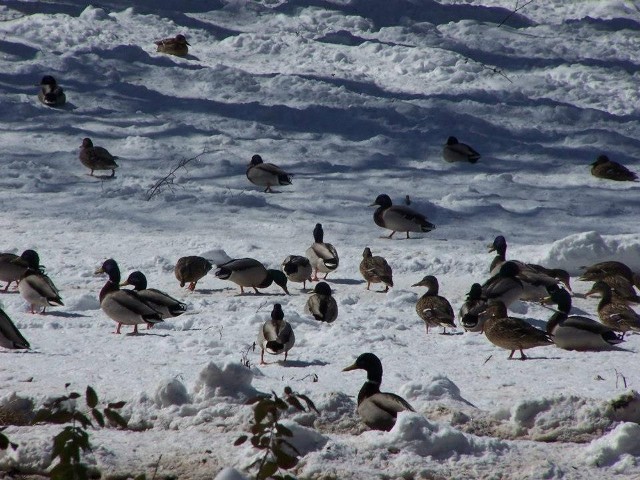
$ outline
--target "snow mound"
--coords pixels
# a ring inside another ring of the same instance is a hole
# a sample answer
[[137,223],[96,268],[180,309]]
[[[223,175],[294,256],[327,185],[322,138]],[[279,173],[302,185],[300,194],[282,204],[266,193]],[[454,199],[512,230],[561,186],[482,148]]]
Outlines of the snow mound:
[[236,469],[228,467],[219,472],[218,475],[213,480],[248,480],[248,478],[239,473]]
[[253,377],[252,371],[238,363],[227,363],[221,368],[214,363],[210,362],[201,372],[194,388],[194,392],[197,397],[202,400],[206,400],[218,397],[232,397],[242,400],[254,395],[258,392],[251,385]]
[[176,378],[168,380],[161,383],[155,393],[154,399],[157,406],[162,408],[174,405],[182,405],[191,402],[186,388],[182,382]]
[[586,448],[584,455],[587,463],[598,466],[605,466],[621,463],[624,465],[626,456],[636,456],[640,455],[640,425],[633,423],[622,423],[605,436],[592,441],[590,445]]
[[462,397],[459,389],[456,384],[447,377],[443,375],[437,375],[431,378],[430,384],[426,384],[415,382],[411,382],[404,385],[400,388],[400,394],[408,400],[431,401],[437,400],[440,401],[445,400],[463,403],[467,405],[473,405]]
[[100,309],[100,303],[98,297],[94,294],[90,294],[86,293],[77,296],[67,297],[64,300],[66,305],[69,310],[74,311],[89,311],[96,310]]
[[293,436],[288,438],[287,441],[293,445],[302,456],[303,456],[311,452],[320,450],[325,446],[329,439],[325,436],[321,434],[314,429],[305,427],[290,419],[285,419],[278,422],[281,424],[292,432]]
[[215,265],[221,265],[233,259],[226,253],[224,249],[212,249],[206,251],[201,254],[201,256],[207,259]]

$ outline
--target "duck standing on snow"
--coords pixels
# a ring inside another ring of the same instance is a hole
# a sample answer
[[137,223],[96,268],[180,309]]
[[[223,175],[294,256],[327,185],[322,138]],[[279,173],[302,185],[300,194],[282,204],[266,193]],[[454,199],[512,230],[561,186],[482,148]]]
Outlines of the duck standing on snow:
[[257,288],[266,288],[275,283],[282,288],[287,295],[289,295],[287,287],[287,276],[281,271],[273,269],[266,269],[262,263],[257,260],[250,258],[232,259],[224,264],[219,265],[215,273],[216,277],[223,280],[229,280],[240,286],[241,294],[244,294],[244,287],[249,287],[253,288],[256,294],[260,294]]
[[136,293],[148,304],[155,310],[160,313],[163,320],[167,318],[175,317],[181,315],[186,312],[186,304],[183,303],[164,292],[153,288],[148,289],[146,276],[141,271],[133,271],[128,277],[120,286],[132,285]]
[[29,266],[29,258],[38,254],[32,250],[25,250],[20,256],[10,253],[0,253],[0,281],[5,281],[7,284],[4,289],[5,293],[7,291],[11,283],[14,282],[18,283],[20,279],[25,273]]
[[38,94],[38,98],[44,105],[52,107],[58,107],[63,106],[66,102],[66,97],[61,87],[57,83],[54,77],[46,74],[41,80],[39,85],[41,88]]
[[188,48],[190,45],[187,41],[185,35],[179,34],[174,37],[162,39],[154,42],[157,47],[157,52],[183,57],[188,55]]
[[413,407],[403,398],[393,393],[381,392],[380,387],[382,379],[383,369],[380,359],[374,353],[363,353],[356,360],[354,364],[343,369],[343,371],[350,371],[363,368],[367,373],[367,379],[359,391],[357,402],[357,412],[361,419],[370,429],[388,431],[392,429],[396,422],[397,414],[403,411],[415,411]]
[[5,312],[0,307],[0,346],[9,349],[30,349],[30,344],[23,336]]
[[428,222],[425,216],[404,205],[400,205],[394,206],[389,196],[385,194],[380,194],[370,206],[378,206],[373,216],[375,224],[383,228],[392,230],[392,232],[387,238],[392,238],[396,231],[405,232],[408,240],[410,232],[428,232],[436,228],[432,223]]
[[114,177],[116,168],[118,168],[118,164],[114,161],[119,157],[112,156],[105,148],[98,146],[94,146],[92,140],[88,138],[84,138],[80,147],[79,159],[83,165],[91,170],[90,175],[93,176],[94,170],[111,170],[111,177]]
[[286,362],[289,350],[295,345],[295,336],[292,328],[290,324],[284,320],[284,314],[280,304],[275,304],[271,313],[271,318],[262,325],[258,333],[257,342],[261,349],[261,364],[267,364],[264,360],[264,355],[265,351],[270,354],[275,355],[284,353],[284,361]]
[[474,164],[479,160],[481,156],[478,152],[468,145],[463,143],[460,143],[456,137],[450,136],[443,148],[443,156],[444,160],[451,163],[456,162],[468,162]]
[[35,313],[34,307],[41,307],[44,314],[47,306],[64,306],[58,290],[50,278],[44,273],[42,268],[39,263],[39,256],[35,251],[31,250],[28,259],[29,266],[21,278],[18,285],[18,289],[23,298],[30,304],[31,313]]
[[597,281],[593,286],[591,290],[584,295],[588,296],[597,293],[601,293],[602,297],[598,305],[598,315],[602,323],[616,331],[620,331],[624,334],[628,331],[640,331],[640,315],[636,312],[623,300],[617,299],[613,297],[611,287],[603,281]]
[[282,269],[289,281],[300,283],[301,281],[303,284],[303,289],[306,289],[306,281],[311,281],[312,268],[309,259],[305,257],[297,255],[288,255],[282,263]]
[[518,263],[513,261],[506,261],[500,268],[497,274],[494,275],[482,285],[482,297],[489,302],[496,301],[501,301],[507,307],[520,298],[523,293],[524,289],[523,283],[518,277],[520,270]]
[[325,282],[319,282],[315,287],[312,293],[308,299],[305,306],[305,312],[310,314],[317,320],[328,323],[335,321],[338,315],[338,306],[336,301],[333,297],[331,287]]
[[175,266],[174,273],[180,283],[180,287],[184,287],[187,282],[189,282],[188,289],[194,292],[197,282],[211,270],[213,266],[209,260],[199,256],[187,256],[179,258]]
[[306,251],[306,255],[309,260],[314,271],[314,275],[311,281],[319,281],[318,272],[325,272],[325,280],[329,273],[337,269],[339,262],[337,251],[333,245],[329,243],[324,243],[324,233],[322,225],[318,222],[313,231],[314,242]]
[[272,186],[282,186],[291,184],[291,175],[272,163],[264,163],[260,155],[253,155],[247,168],[246,175],[250,182],[256,185],[266,187],[265,192],[273,192],[271,189]]
[[482,312],[485,312],[487,306],[487,302],[482,295],[482,286],[478,283],[474,283],[471,287],[470,291],[467,293],[467,297],[459,312],[460,322],[465,330],[465,331],[476,332],[482,332],[485,316]]
[[596,177],[606,179],[617,181],[637,181],[638,177],[637,174],[631,171],[621,164],[611,160],[605,155],[599,155],[596,160],[596,161],[591,164],[591,174]]
[[427,275],[419,282],[411,286],[415,287],[420,285],[428,288],[427,292],[419,299],[416,305],[416,311],[425,324],[427,335],[430,326],[434,327],[439,326],[443,327],[443,334],[446,334],[446,327],[455,328],[454,313],[449,301],[445,298],[438,295],[439,291],[439,284],[436,277],[432,275]]
[[386,260],[380,256],[373,256],[369,247],[365,247],[363,254],[363,258],[359,266],[360,272],[367,282],[367,290],[369,290],[371,283],[384,283],[386,287],[384,292],[388,292],[389,288],[393,287],[392,270]]

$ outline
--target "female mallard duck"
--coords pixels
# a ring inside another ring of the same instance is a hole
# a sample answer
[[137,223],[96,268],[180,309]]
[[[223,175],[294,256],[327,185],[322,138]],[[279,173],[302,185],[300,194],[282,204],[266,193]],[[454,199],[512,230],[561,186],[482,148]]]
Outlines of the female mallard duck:
[[601,293],[602,297],[598,305],[598,314],[602,323],[616,331],[621,331],[624,335],[628,330],[640,331],[640,315],[636,312],[623,300],[617,299],[613,297],[611,287],[603,281],[600,280],[595,283],[590,291],[585,294],[587,296],[597,293]]
[[485,317],[484,313],[488,304],[482,293],[482,286],[478,283],[474,283],[467,295],[467,299],[466,300],[460,309],[459,314],[460,322],[466,331],[477,332],[482,332]]
[[460,143],[456,137],[450,136],[443,148],[443,156],[444,160],[451,163],[454,162],[468,162],[474,164],[479,160],[481,156],[478,152],[468,145],[463,143]]
[[266,269],[262,263],[257,260],[250,258],[242,258],[240,259],[234,259],[218,266],[214,276],[223,280],[229,280],[240,286],[241,294],[244,294],[244,287],[252,287],[257,294],[259,294],[258,288],[266,288],[275,283],[282,288],[287,295],[289,294],[287,287],[287,277],[283,272],[273,269]]
[[44,314],[47,306],[64,306],[58,290],[49,277],[44,273],[42,268],[39,263],[39,255],[34,251],[30,251],[28,258],[29,266],[21,278],[18,285],[18,289],[23,298],[30,304],[30,312],[35,314],[34,307],[41,307]]
[[387,238],[392,238],[396,231],[405,232],[409,239],[409,232],[428,232],[436,228],[432,223],[428,222],[425,216],[406,206],[400,205],[394,206],[389,196],[385,194],[380,194],[370,206],[379,206],[374,213],[374,222],[380,227],[392,230],[392,233]]
[[188,289],[194,292],[197,282],[211,270],[213,266],[211,262],[204,258],[199,256],[186,256],[178,259],[174,269],[174,274],[180,283],[180,287],[184,287],[187,282],[189,282]]
[[174,37],[162,39],[154,42],[157,47],[157,52],[159,52],[182,57],[188,55],[188,48],[190,45],[187,41],[185,35],[179,34]]
[[415,287],[420,285],[428,288],[427,292],[419,299],[416,305],[416,311],[425,324],[427,334],[430,327],[442,326],[444,335],[447,327],[456,328],[454,320],[455,315],[449,301],[445,298],[438,295],[439,289],[439,284],[437,278],[431,275],[427,275],[419,282],[411,286]]
[[246,175],[250,182],[256,185],[266,187],[265,192],[273,192],[271,189],[272,186],[282,186],[291,184],[291,175],[272,163],[264,163],[260,155],[253,155],[247,168]]
[[618,261],[604,261],[588,266],[579,267],[585,271],[578,279],[582,281],[594,281],[602,280],[606,277],[617,275],[622,276],[637,287],[640,288],[640,278],[630,267],[623,263]]
[[120,286],[132,285],[136,293],[148,304],[161,315],[162,319],[178,316],[186,312],[186,304],[179,301],[166,293],[156,289],[148,289],[146,276],[141,271],[133,271],[128,277]]
[[606,179],[617,181],[636,181],[638,178],[637,174],[631,171],[620,163],[611,160],[605,155],[599,155],[596,160],[596,161],[591,164],[591,174],[596,177]]
[[392,429],[396,422],[397,414],[403,411],[415,412],[414,408],[403,398],[393,393],[381,392],[380,387],[382,379],[383,369],[380,359],[374,353],[363,353],[356,360],[354,364],[343,369],[343,371],[350,371],[363,368],[367,373],[367,379],[359,391],[357,402],[357,412],[361,419],[370,429],[388,431]]
[[264,355],[265,351],[270,354],[275,355],[284,353],[284,361],[287,360],[288,351],[295,345],[295,336],[292,327],[288,322],[284,320],[284,314],[280,304],[275,304],[271,313],[271,318],[264,323],[260,328],[257,338],[257,343],[261,349],[261,364],[267,364],[264,360]]
[[313,270],[309,259],[305,257],[297,255],[288,255],[282,263],[282,269],[289,281],[303,283],[303,289],[306,289],[306,281],[312,281],[311,276]]
[[640,299],[632,283],[624,277],[620,275],[609,275],[601,278],[601,281],[609,285],[612,290],[612,295],[614,299],[622,300],[628,303],[640,303]]
[[315,287],[312,293],[308,299],[305,306],[305,312],[310,314],[317,320],[328,323],[331,323],[336,320],[338,313],[338,308],[336,300],[332,296],[332,291],[329,285],[325,282],[319,282]]
[[324,234],[322,225],[318,222],[313,231],[314,242],[306,251],[306,255],[309,260],[314,270],[314,275],[311,281],[319,281],[318,272],[324,272],[325,274],[324,278],[327,279],[328,273],[337,269],[339,262],[339,258],[336,249],[332,244],[323,242]]
[[57,83],[54,77],[46,74],[41,80],[39,85],[41,88],[38,94],[38,98],[44,105],[52,107],[59,107],[64,105],[66,101],[66,97],[61,87]]
[[[4,289],[5,293],[7,291],[11,283],[14,282],[18,283],[21,277],[24,275],[28,268],[30,263],[35,261],[31,259],[37,258],[37,253],[32,250],[25,250],[20,256],[10,253],[0,253],[0,281],[8,282]],[[38,258],[36,264],[40,263]]]
[[30,344],[23,336],[5,312],[0,307],[0,346],[9,349],[30,349]]
[[111,177],[115,176],[115,169],[119,167],[115,161],[118,157],[111,155],[105,148],[98,146],[94,146],[90,138],[84,138],[80,147],[79,159],[83,165],[91,170],[90,175],[93,176],[94,170],[111,170]]
[[138,325],[144,323],[150,326],[163,321],[160,313],[153,308],[136,292],[132,290],[121,290],[119,287],[121,276],[119,267],[115,260],[109,258],[103,264],[95,273],[100,274],[106,273],[109,278],[99,294],[100,305],[102,309],[110,318],[118,323],[117,329],[115,333],[119,334],[122,324],[134,326],[133,335],[138,334]]
[[369,247],[365,247],[363,254],[363,258],[359,266],[360,272],[367,282],[367,290],[369,290],[371,283],[384,283],[386,287],[383,292],[388,292],[389,288],[393,287],[392,270],[386,260],[380,256],[373,256]]
[[552,336],[557,347],[567,350],[588,351],[596,351],[616,349],[615,345],[624,341],[614,331],[601,323],[583,316],[569,316],[572,304],[571,297],[567,291],[557,286],[551,286],[547,288],[551,299],[557,306],[559,311],[553,314],[547,322],[546,332]]
[[488,340],[496,346],[512,351],[507,359],[512,359],[516,350],[519,350],[521,355],[520,360],[528,359],[522,350],[553,344],[553,341],[547,333],[532,326],[522,319],[507,316],[507,310],[505,304],[498,301],[488,305],[487,310],[488,317],[484,323],[484,332]]

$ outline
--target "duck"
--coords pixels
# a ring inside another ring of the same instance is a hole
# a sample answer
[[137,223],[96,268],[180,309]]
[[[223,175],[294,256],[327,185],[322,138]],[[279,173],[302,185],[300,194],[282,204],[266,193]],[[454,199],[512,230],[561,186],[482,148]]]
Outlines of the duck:
[[246,175],[249,181],[255,185],[267,187],[264,191],[266,193],[273,193],[272,186],[280,186],[291,185],[292,181],[292,175],[286,172],[277,166],[271,163],[264,163],[262,157],[257,154],[252,156],[251,160],[247,168]]
[[552,345],[553,341],[550,335],[546,332],[534,327],[522,319],[508,316],[506,307],[504,302],[496,301],[488,305],[487,310],[487,318],[484,323],[484,333],[489,341],[500,348],[511,350],[508,359],[513,359],[513,355],[517,349],[520,351],[520,360],[526,360],[528,357],[524,354],[523,350],[541,346]]
[[607,275],[609,276],[604,276],[599,280],[607,284],[611,287],[613,297],[624,301],[628,303],[640,303],[640,299],[632,283],[624,277],[620,275]]
[[147,278],[141,271],[134,271],[128,275],[127,279],[119,285],[124,286],[130,285],[134,287],[134,291],[149,305],[160,314],[163,320],[169,318],[179,316],[186,312],[187,305],[164,292],[153,288],[147,289]]
[[332,290],[328,283],[324,282],[319,282],[316,285],[312,293],[307,300],[305,307],[305,312],[312,315],[316,320],[328,323],[331,323],[335,321],[338,315],[338,306],[336,301],[332,294]]
[[108,259],[103,262],[102,266],[95,271],[96,274],[107,274],[109,278],[104,286],[100,291],[99,298],[101,308],[109,318],[117,322],[117,330],[113,333],[120,334],[122,325],[134,325],[133,335],[138,335],[138,325],[141,324],[153,325],[163,321],[161,314],[146,302],[138,293],[133,290],[122,290],[119,288],[121,277],[120,269],[117,263],[114,259]]
[[487,306],[487,302],[482,295],[482,286],[478,283],[473,283],[464,302],[459,311],[460,322],[465,331],[476,332],[482,332],[485,316],[482,312],[485,312]]
[[385,258],[378,256],[373,256],[369,247],[366,247],[363,252],[363,258],[359,266],[360,272],[366,281],[367,283],[367,290],[369,290],[371,283],[382,283],[386,286],[383,292],[388,292],[389,288],[393,286],[392,270]]
[[[3,291],[7,292],[11,283],[16,282],[16,286],[21,278],[28,269],[29,265],[38,254],[33,250],[24,250],[20,256],[12,253],[0,253],[0,281],[8,282],[7,283]],[[39,263],[39,259],[35,262]]]
[[223,264],[219,265],[214,275],[221,280],[229,280],[240,286],[241,294],[244,294],[244,287],[249,287],[253,288],[256,294],[260,294],[257,288],[267,288],[273,283],[281,287],[288,296],[289,294],[287,287],[287,277],[282,271],[273,269],[268,269],[260,262],[252,258],[242,258],[238,259],[233,259]]
[[295,335],[291,324],[284,320],[284,314],[281,304],[276,303],[272,310],[270,319],[265,322],[260,328],[258,334],[256,343],[261,347],[261,365],[266,364],[264,357],[265,350],[268,354],[277,355],[284,353],[284,361],[286,362],[289,350],[295,345]]
[[507,307],[517,300],[522,296],[524,289],[523,283],[518,277],[520,270],[518,263],[511,261],[506,261],[500,268],[498,272],[490,278],[481,286],[482,290],[482,296],[487,302],[500,301],[506,305]]
[[468,162],[474,164],[479,160],[481,156],[477,151],[467,144],[460,143],[456,137],[450,136],[443,148],[443,152],[442,152],[444,160],[451,163],[456,162]]
[[174,269],[174,273],[177,279],[180,283],[180,287],[184,287],[187,282],[189,282],[188,289],[194,292],[198,281],[202,278],[213,268],[213,264],[208,260],[199,256],[186,256],[178,259]]
[[410,239],[409,232],[428,232],[436,228],[435,225],[427,221],[426,217],[407,206],[401,205],[394,206],[389,196],[385,194],[380,194],[370,206],[378,206],[373,215],[374,221],[380,227],[393,231],[387,238],[391,239],[397,231],[406,232],[407,239]]
[[314,271],[312,281],[319,281],[318,275],[319,271],[325,273],[325,280],[329,273],[337,269],[339,264],[339,257],[336,249],[332,244],[324,242],[324,231],[321,223],[317,223],[313,231],[314,243],[307,249],[305,254],[309,260]]
[[0,346],[7,349],[30,349],[30,344],[23,336],[7,314],[0,307]]
[[119,167],[115,161],[118,157],[113,156],[104,148],[100,146],[94,146],[92,140],[89,138],[84,138],[80,147],[79,159],[83,165],[91,170],[90,175],[93,176],[95,170],[111,170],[110,178],[115,176],[115,169]]
[[584,295],[588,296],[596,293],[600,293],[602,297],[598,305],[598,315],[602,323],[607,326],[616,331],[622,332],[622,338],[624,338],[624,334],[629,331],[640,331],[640,315],[636,312],[623,300],[613,298],[611,286],[600,280],[593,285],[592,289]]
[[188,47],[191,46],[188,42],[183,34],[179,34],[174,37],[162,39],[154,42],[157,47],[156,51],[159,52],[177,56],[183,57],[188,55]]
[[629,266],[622,262],[616,261],[604,261],[588,266],[581,266],[580,269],[585,270],[579,278],[582,281],[597,281],[613,275],[620,275],[637,287],[640,288],[640,276],[635,273]]
[[57,83],[54,77],[50,75],[46,75],[42,77],[39,85],[41,88],[37,95],[40,102],[47,106],[54,107],[62,107],[66,102],[66,96],[62,88]]
[[555,285],[547,287],[551,300],[556,304],[558,309],[547,322],[546,331],[553,339],[556,346],[565,350],[588,351],[597,351],[619,349],[615,345],[622,343],[623,339],[616,334],[614,330],[595,320],[581,316],[569,316],[572,304],[571,295],[564,289]]
[[312,281],[311,275],[313,270],[309,259],[303,256],[297,255],[289,255],[284,260],[282,264],[282,269],[289,281],[300,283],[303,283],[303,289],[306,289],[306,281]]
[[638,177],[636,173],[632,172],[628,168],[617,162],[610,160],[607,155],[602,154],[598,156],[596,160],[591,165],[591,174],[596,177],[606,179],[617,181],[637,181]]
[[23,298],[30,304],[30,312],[33,314],[36,307],[42,307],[41,313],[45,313],[46,306],[64,306],[58,290],[50,278],[44,273],[44,269],[40,265],[39,255],[34,250],[29,256],[29,265],[19,282],[18,289]]
[[375,354],[367,352],[359,355],[353,364],[344,368],[343,372],[361,369],[367,371],[367,379],[359,391],[357,401],[357,412],[360,418],[366,426],[373,430],[388,431],[395,425],[398,413],[405,411],[415,412],[414,408],[403,398],[393,393],[379,391],[383,373],[382,363]]
[[412,285],[414,287],[423,286],[428,288],[427,292],[420,298],[416,304],[416,310],[418,314],[424,321],[426,328],[426,333],[428,334],[430,326],[434,327],[439,326],[443,327],[443,334],[446,334],[446,327],[456,328],[454,320],[455,316],[452,307],[447,299],[438,295],[439,291],[439,284],[437,278],[432,275],[427,275],[420,281]]

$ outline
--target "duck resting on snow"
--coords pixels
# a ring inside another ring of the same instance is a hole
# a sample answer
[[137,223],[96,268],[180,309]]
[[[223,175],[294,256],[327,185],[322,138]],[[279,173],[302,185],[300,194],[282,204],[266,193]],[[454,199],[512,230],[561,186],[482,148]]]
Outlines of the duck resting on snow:
[[264,191],[266,193],[273,193],[272,186],[278,186],[291,185],[291,175],[272,163],[264,163],[262,157],[256,154],[252,156],[251,160],[247,168],[246,175],[249,181],[255,185],[267,187]]
[[397,231],[406,232],[407,239],[410,239],[409,232],[428,232],[436,228],[434,224],[430,223],[425,216],[406,206],[402,205],[393,205],[389,196],[385,194],[380,194],[370,206],[378,206],[373,215],[374,221],[380,227],[393,231],[387,238],[392,238]]

